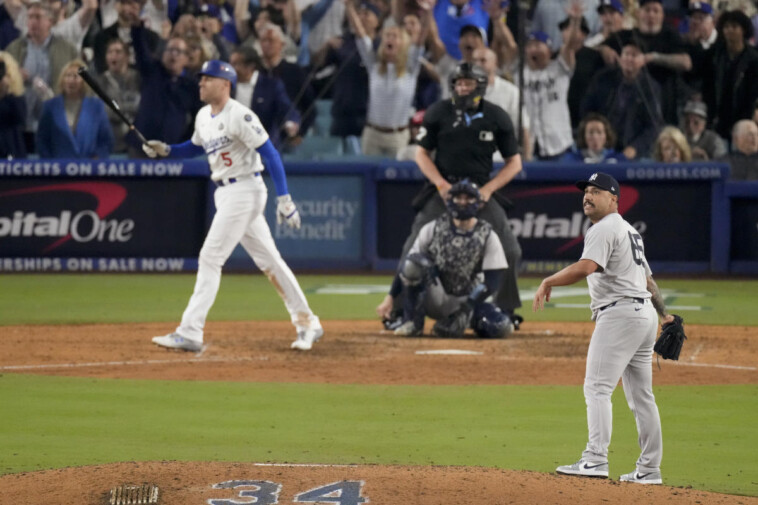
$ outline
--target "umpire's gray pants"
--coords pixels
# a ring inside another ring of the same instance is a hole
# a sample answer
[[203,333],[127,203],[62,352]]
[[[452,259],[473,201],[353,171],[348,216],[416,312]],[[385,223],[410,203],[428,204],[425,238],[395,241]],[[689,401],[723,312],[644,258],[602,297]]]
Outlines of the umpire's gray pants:
[[[480,212],[477,217],[486,220],[491,224],[503,247],[508,264],[508,268],[504,272],[503,281],[494,301],[499,308],[505,311],[512,311],[522,306],[516,281],[522,253],[521,248],[511,229],[505,212],[501,205],[491,198]],[[407,255],[422,227],[447,212],[446,205],[438,193],[429,199],[422,209],[417,213],[413,222],[410,234],[403,245],[400,266]]]

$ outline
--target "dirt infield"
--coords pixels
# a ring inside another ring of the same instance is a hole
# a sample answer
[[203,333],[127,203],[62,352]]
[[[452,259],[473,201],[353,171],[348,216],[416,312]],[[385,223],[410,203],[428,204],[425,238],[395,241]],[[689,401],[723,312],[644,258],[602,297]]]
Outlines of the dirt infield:
[[[149,343],[149,336],[171,332],[173,325],[158,324],[3,327],[0,373],[26,373],[75,376],[155,379],[384,384],[582,384],[591,323],[526,323],[522,330],[505,340],[402,338],[380,331],[377,322],[325,321],[326,337],[308,353],[297,353],[288,349],[294,333],[290,325],[280,322],[209,323],[206,334],[207,348],[197,355],[163,350]],[[106,491],[116,484],[156,483],[161,489],[161,504],[208,503],[212,498],[222,503],[252,503],[256,492],[262,497],[276,489],[279,502],[260,500],[264,503],[314,502],[312,497],[350,496],[369,499],[372,504],[554,504],[577,503],[758,504],[758,498],[723,495],[681,488],[639,486],[537,473],[466,467],[331,466],[262,466],[251,463],[225,463],[129,462],[98,466],[7,475],[0,477],[0,503],[27,504],[106,504]],[[654,367],[655,384],[755,384],[758,380],[758,340],[755,328],[687,325],[688,337],[679,363],[661,362],[661,369]],[[255,487],[212,487],[227,481],[270,481],[258,492]],[[430,354],[449,350],[474,352],[482,354]],[[335,489],[324,486],[344,481]]]

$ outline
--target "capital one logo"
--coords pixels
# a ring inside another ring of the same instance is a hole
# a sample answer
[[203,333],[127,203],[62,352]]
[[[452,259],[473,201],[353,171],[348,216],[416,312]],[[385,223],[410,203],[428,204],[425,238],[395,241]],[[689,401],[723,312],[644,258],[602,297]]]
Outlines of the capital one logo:
[[134,220],[130,219],[119,220],[106,218],[122,204],[127,195],[126,189],[118,184],[107,182],[73,182],[11,190],[0,193],[0,199],[4,198],[53,192],[57,193],[64,192],[84,193],[93,196],[98,202],[93,210],[74,211],[63,209],[56,215],[41,216],[36,213],[17,210],[8,215],[0,216],[0,239],[23,237],[47,237],[58,238],[41,252],[48,253],[72,239],[77,242],[125,242],[131,239],[134,228]]

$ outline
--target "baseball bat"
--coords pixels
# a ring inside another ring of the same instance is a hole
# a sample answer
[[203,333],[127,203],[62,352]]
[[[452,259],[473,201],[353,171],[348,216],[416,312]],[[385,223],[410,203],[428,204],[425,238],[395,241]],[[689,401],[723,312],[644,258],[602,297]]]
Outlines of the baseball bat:
[[121,110],[117,102],[106,93],[85,67],[79,67],[78,72],[80,76],[91,88],[117,115],[138,137],[143,144],[147,143],[147,139],[143,135],[134,125]]

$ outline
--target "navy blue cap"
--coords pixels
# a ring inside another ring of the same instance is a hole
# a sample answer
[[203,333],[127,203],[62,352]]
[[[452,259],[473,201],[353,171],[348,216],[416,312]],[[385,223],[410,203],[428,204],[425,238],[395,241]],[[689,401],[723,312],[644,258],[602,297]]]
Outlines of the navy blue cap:
[[713,15],[713,9],[711,5],[705,2],[696,1],[689,4],[688,11],[690,15],[696,12],[700,12],[709,15]]
[[528,41],[535,40],[550,45],[551,41],[550,37],[543,31],[532,31],[528,36]]
[[378,19],[381,19],[381,13],[377,6],[373,4],[366,2],[364,2],[360,4],[360,8],[368,10],[372,12],[376,15]]
[[609,7],[613,9],[622,14],[625,12],[623,6],[619,0],[600,0],[597,10],[600,14],[605,7]]
[[594,186],[611,193],[612,195],[619,196],[620,186],[618,182],[615,178],[608,174],[600,172],[596,172],[591,175],[587,181],[577,181],[576,185],[580,190],[584,191],[587,186]]

